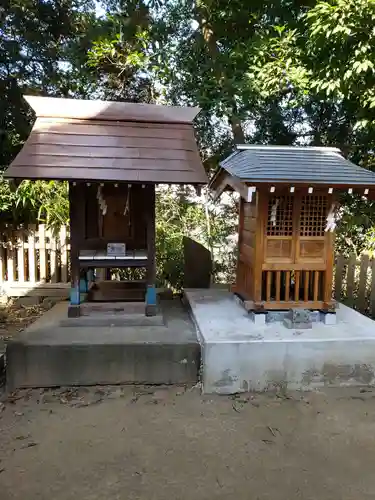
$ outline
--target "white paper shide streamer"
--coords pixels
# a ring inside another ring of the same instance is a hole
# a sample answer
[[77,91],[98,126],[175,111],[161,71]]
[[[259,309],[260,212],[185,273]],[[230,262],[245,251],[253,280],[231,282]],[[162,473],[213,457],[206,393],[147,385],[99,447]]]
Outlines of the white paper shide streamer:
[[103,216],[105,216],[107,212],[107,204],[104,198],[103,193],[102,186],[99,186],[97,192],[97,198],[99,206]]
[[279,203],[280,200],[278,199],[277,198],[271,209],[271,214],[270,219],[273,226],[276,226],[277,212],[278,207]]
[[335,230],[336,226],[336,206],[333,202],[329,211],[326,219],[326,223],[325,232],[332,232]]

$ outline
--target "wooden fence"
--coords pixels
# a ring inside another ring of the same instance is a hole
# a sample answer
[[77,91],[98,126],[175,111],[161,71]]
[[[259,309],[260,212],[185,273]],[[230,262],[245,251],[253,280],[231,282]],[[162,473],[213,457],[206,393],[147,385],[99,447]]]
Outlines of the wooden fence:
[[56,235],[51,230],[47,230],[45,225],[41,224],[39,226],[31,225],[26,228],[20,228],[4,234],[0,246],[0,286],[3,294],[10,296],[36,295],[43,296],[67,296],[70,286],[69,254],[70,250],[68,229],[64,225]]
[[336,260],[334,294],[336,300],[356,309],[361,312],[375,318],[375,259],[365,254],[358,259],[355,255],[351,255],[348,260],[342,256],[337,256]]
[[[37,296],[68,296],[70,285],[70,277],[69,254],[70,250],[68,229],[63,226],[57,234],[53,233],[42,224],[37,227],[32,225],[12,231],[4,238],[0,245],[0,286],[2,293],[12,297],[28,295]],[[336,300],[344,303],[362,312],[375,318],[375,258],[371,258],[367,255],[362,255],[360,259],[353,255],[348,259],[341,256],[336,257],[335,282],[334,293]]]

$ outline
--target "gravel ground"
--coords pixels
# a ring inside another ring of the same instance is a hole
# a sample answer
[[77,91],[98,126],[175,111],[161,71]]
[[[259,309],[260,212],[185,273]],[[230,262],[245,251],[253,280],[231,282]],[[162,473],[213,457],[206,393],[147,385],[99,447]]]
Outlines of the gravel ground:
[[7,397],[3,394],[0,412],[0,500],[20,499],[25,500],[84,500],[141,499],[154,500],[247,499],[256,500],[277,499],[357,500],[375,498],[375,390],[345,389],[283,395],[268,394],[227,397],[201,396],[198,388],[96,387],[75,390],[21,391]]

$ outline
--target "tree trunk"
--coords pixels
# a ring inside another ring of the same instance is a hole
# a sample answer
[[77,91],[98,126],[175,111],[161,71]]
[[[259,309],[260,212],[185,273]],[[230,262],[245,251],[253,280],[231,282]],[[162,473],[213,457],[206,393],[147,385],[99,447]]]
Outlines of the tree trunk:
[[229,118],[229,122],[231,126],[234,141],[235,145],[242,144],[246,143],[245,142],[245,136],[241,120],[237,117],[235,113],[233,111],[233,113]]
[[[210,54],[214,71],[217,76],[217,80],[222,86],[226,94],[229,95],[233,94],[233,90],[228,83],[228,78],[222,64],[216,64],[216,59],[220,54],[216,38],[213,27],[208,20],[209,16],[209,5],[204,5],[204,2],[198,2],[198,5],[195,10],[198,23],[209,54]],[[229,106],[231,112],[228,117],[228,120],[231,126],[234,142],[236,145],[245,143],[245,136],[240,118],[238,116],[237,105],[233,99],[232,103]]]

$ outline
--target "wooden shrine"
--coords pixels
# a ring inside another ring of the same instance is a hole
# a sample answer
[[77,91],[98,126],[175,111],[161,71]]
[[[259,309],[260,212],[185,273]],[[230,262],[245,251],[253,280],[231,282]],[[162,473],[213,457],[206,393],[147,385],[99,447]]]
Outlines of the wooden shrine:
[[[155,185],[160,184],[189,184],[199,187],[208,181],[197,149],[192,122],[199,110],[195,108],[174,107],[145,104],[48,98],[35,96],[25,98],[36,113],[37,119],[26,143],[6,172],[7,177],[21,179],[65,180],[69,182],[70,222],[71,289],[69,315],[74,317],[81,315],[81,301],[100,296],[102,301],[124,300],[144,300],[146,315],[156,315],[155,212]],[[145,279],[118,284],[115,280],[97,281],[95,269],[132,269],[137,268],[145,270]]]
[[375,199],[375,174],[350,162],[343,157],[338,149],[328,148],[242,145],[236,151],[220,164],[220,168],[209,183],[217,199],[226,188],[240,193],[238,255],[236,281],[233,291],[243,299],[247,309],[259,311],[301,308],[330,311],[336,308],[332,296],[334,259],[334,235],[335,221],[338,205],[338,195],[344,191]]

